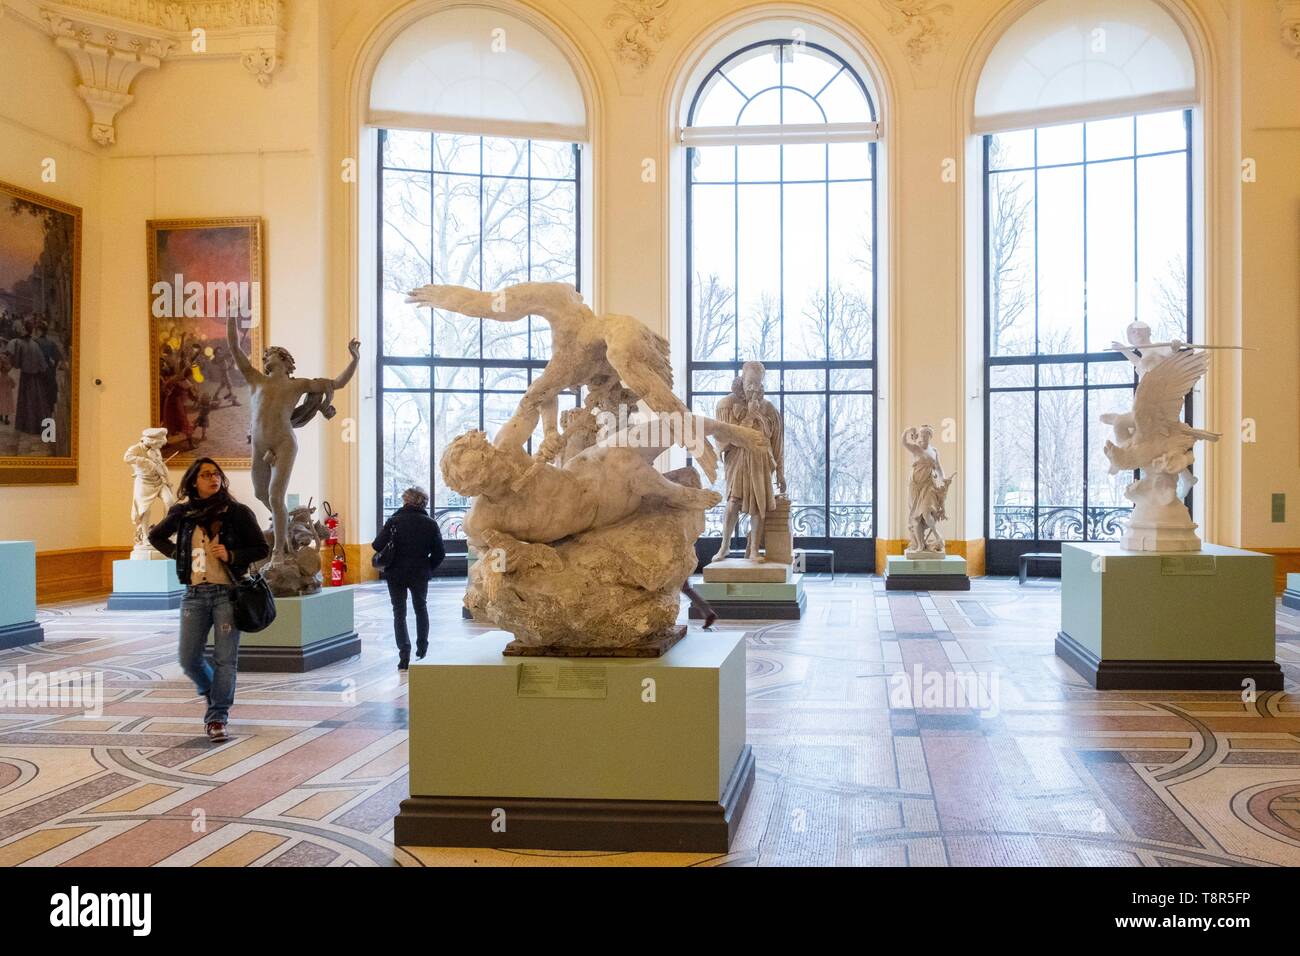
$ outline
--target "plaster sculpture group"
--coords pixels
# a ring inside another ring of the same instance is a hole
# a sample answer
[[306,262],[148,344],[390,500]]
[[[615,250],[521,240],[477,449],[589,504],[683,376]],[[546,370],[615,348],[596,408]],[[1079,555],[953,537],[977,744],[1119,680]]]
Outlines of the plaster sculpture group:
[[155,501],[161,501],[164,513],[175,503],[175,494],[170,479],[167,464],[160,452],[166,443],[168,434],[166,428],[148,428],[143,431],[139,442],[129,447],[124,455],[124,461],[131,465],[133,473],[133,494],[131,510],[131,520],[134,528],[132,560],[151,560],[157,553],[148,542],[151,509]]
[[[409,302],[499,321],[517,321],[531,314],[543,317],[553,330],[553,357],[526,392],[513,415],[491,442],[479,430],[460,435],[446,449],[439,466],[449,488],[474,500],[463,525],[470,546],[480,557],[470,571],[465,603],[476,621],[490,622],[514,635],[506,654],[577,656],[658,656],[683,636],[686,628],[676,625],[681,588],[697,564],[694,543],[704,529],[704,512],[720,502],[720,494],[704,488],[692,466],[663,474],[653,468],[654,459],[675,444],[689,449],[712,480],[718,456],[709,438],[760,456],[771,454],[764,433],[738,424],[696,416],[673,393],[667,341],[630,316],[594,314],[572,287],[561,283],[523,283],[493,293],[452,286],[426,286],[411,292]],[[588,390],[584,407],[566,414],[561,432],[557,396],[578,386]],[[525,446],[540,418],[544,439],[531,459]],[[640,400],[656,415],[647,418],[629,414]]]
[[908,428],[902,436],[902,444],[913,455],[912,470],[909,486],[908,519],[909,542],[904,555],[909,559],[943,558],[945,554],[945,541],[938,524],[947,517],[945,507],[947,495],[955,474],[945,476],[937,449],[932,445],[933,429],[930,425]]

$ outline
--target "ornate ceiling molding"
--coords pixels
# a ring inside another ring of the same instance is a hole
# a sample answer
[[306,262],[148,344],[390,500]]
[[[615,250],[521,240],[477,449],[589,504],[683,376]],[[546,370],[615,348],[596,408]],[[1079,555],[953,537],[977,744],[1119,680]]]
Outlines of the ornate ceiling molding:
[[1296,58],[1300,59],[1300,0],[1277,0],[1277,5],[1281,20],[1281,38]]
[[615,0],[613,10],[605,19],[605,27],[619,30],[618,35],[614,42],[614,53],[619,61],[632,68],[638,73],[644,72],[652,62],[662,42],[669,34],[668,16],[672,0]]
[[903,46],[908,59],[914,67],[920,67],[931,53],[941,51],[947,36],[948,22],[953,14],[953,7],[947,3],[937,3],[932,0],[879,0],[890,16],[889,31],[894,35],[907,34]]
[[235,58],[265,87],[282,61],[285,38],[284,0],[0,0],[0,13],[11,13],[52,37],[55,46],[70,56],[81,80],[77,90],[91,111],[91,138],[101,146],[111,146],[116,140],[115,121],[118,114],[133,101],[132,84],[143,71],[159,69],[166,59]]

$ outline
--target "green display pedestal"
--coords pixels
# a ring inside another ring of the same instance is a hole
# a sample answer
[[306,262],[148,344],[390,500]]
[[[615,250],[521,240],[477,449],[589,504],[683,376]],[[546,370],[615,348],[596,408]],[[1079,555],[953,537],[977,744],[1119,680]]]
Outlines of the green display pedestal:
[[[712,606],[720,620],[799,620],[807,604],[802,573],[790,574],[790,581],[783,583],[759,582],[708,582],[699,577],[692,578],[689,583],[699,595]],[[690,619],[701,619],[705,616],[691,603],[687,614]]]
[[177,578],[175,561],[171,560],[134,560],[126,559],[113,561],[113,591],[107,604],[108,610],[168,610],[178,608],[186,588]]
[[1294,573],[1288,573],[1286,577],[1286,588],[1283,593],[1282,600],[1283,605],[1289,608],[1300,610],[1300,574]]
[[[353,587],[345,586],[323,589],[315,594],[298,597],[276,597],[276,620],[262,632],[241,635],[238,668],[242,672],[270,672],[303,673],[361,653],[361,641],[353,622]],[[212,648],[211,635],[207,647],[210,656]]]
[[936,558],[921,558],[913,559],[897,555],[887,556],[884,579],[886,591],[952,591],[970,591],[970,581],[965,558],[958,555],[946,555]]
[[35,622],[36,604],[35,543],[30,541],[0,541],[0,650],[39,643],[44,639],[43,628]]
[[394,842],[399,845],[452,846],[586,850],[727,852],[755,775],[753,757],[745,741],[745,649],[742,635],[692,634],[658,659],[502,657],[511,634],[494,630],[468,641],[433,645],[424,661],[412,662],[409,674],[410,792],[394,821]]
[[1063,544],[1062,549],[1062,621],[1055,652],[1098,689],[1189,690],[1242,690],[1252,680],[1256,690],[1281,690],[1284,674],[1275,660],[1275,607],[1272,556],[1206,543],[1200,552],[1127,552],[1115,544]]

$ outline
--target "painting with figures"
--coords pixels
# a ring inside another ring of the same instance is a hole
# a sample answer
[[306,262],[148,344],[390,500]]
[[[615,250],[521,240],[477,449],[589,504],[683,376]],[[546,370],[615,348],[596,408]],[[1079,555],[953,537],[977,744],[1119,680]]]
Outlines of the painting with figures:
[[0,181],[0,484],[75,484],[77,480],[77,434],[81,236],[81,209]]
[[167,445],[163,453],[172,467],[184,467],[198,457],[212,457],[225,468],[248,468],[251,464],[249,388],[225,341],[228,316],[237,315],[241,349],[260,358],[264,338],[262,288],[262,220],[257,217],[187,220],[148,221],[149,289],[153,425],[167,429]]

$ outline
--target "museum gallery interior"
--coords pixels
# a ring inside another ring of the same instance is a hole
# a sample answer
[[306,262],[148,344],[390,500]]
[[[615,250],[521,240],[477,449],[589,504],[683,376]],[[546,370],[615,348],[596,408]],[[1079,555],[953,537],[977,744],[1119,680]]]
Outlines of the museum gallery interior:
[[709,0],[0,0],[0,867],[21,866],[1298,866],[1300,851],[1300,0]]

